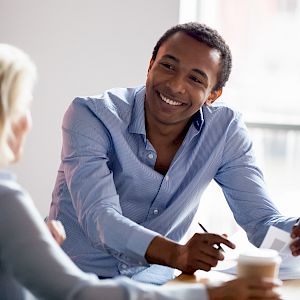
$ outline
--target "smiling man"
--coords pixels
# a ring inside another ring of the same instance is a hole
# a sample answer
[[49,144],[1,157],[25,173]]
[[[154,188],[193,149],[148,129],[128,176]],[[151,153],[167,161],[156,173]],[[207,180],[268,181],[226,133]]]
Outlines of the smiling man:
[[181,145],[190,127],[194,115],[199,113],[199,109],[206,103],[212,104],[221,94],[221,89],[215,90],[220,61],[220,55],[219,51],[199,42],[182,31],[178,31],[169,37],[160,47],[157,54],[152,57],[149,67],[146,86],[145,109],[147,136],[152,145],[158,154],[156,160],[155,169],[162,174],[166,174],[177,151]]
[[199,269],[208,271],[225,257],[215,246],[220,242],[232,248],[236,247],[226,237],[214,234],[195,234],[184,246],[179,243],[189,227],[198,207],[201,195],[212,179],[220,185],[237,221],[246,231],[251,242],[259,246],[271,224],[294,233],[297,238],[292,247],[294,256],[300,253],[299,226],[294,226],[296,219],[283,217],[274,206],[266,191],[262,173],[256,165],[252,150],[252,145],[240,115],[225,105],[217,105],[216,101],[221,94],[231,70],[231,54],[227,45],[217,32],[202,24],[188,23],[175,26],[165,33],[154,48],[148,71],[146,86],[133,88],[111,89],[98,96],[75,99],[64,116],[62,158],[53,195],[50,218],[59,220],[65,225],[67,240],[62,247],[82,270],[97,274],[100,278],[125,275],[141,281],[156,283],[162,283],[172,278],[174,267],[190,274]]

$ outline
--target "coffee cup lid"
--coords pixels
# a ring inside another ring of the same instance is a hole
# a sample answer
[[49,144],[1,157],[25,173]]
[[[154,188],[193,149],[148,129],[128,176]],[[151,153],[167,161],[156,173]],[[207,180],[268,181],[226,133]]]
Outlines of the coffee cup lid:
[[280,263],[281,259],[278,253],[278,251],[271,249],[265,249],[259,248],[254,250],[248,251],[246,251],[240,254],[238,259],[240,262],[257,263],[268,263],[275,262]]

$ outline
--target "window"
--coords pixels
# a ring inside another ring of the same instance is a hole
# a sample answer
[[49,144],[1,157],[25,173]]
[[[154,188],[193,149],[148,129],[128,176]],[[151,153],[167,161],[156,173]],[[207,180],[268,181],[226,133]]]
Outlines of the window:
[[[216,29],[225,39],[231,48],[233,56],[233,67],[231,77],[224,90],[221,100],[235,107],[242,112],[252,138],[259,165],[263,170],[268,188],[274,202],[281,212],[290,216],[300,216],[300,186],[297,172],[300,168],[300,96],[297,88],[300,82],[300,0],[247,0],[243,1],[227,0],[182,0],[180,7],[180,22],[195,21],[203,22]],[[208,229],[221,233],[219,228],[224,228],[227,233],[232,233],[238,228],[219,188],[213,182],[202,198],[197,219],[201,219],[207,225]]]

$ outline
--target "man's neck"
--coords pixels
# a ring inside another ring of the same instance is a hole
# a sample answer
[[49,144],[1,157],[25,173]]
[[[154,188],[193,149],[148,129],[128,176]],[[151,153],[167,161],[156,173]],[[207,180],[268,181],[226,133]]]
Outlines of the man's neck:
[[146,132],[148,140],[152,143],[153,147],[156,143],[163,144],[166,146],[176,146],[174,145],[180,146],[183,141],[188,130],[190,126],[190,122],[184,124],[184,123],[168,125],[170,124],[160,124],[146,120]]

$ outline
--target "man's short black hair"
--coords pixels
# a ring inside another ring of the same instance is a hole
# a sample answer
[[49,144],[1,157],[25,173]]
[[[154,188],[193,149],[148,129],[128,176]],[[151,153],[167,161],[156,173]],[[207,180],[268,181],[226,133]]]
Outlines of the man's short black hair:
[[183,24],[179,24],[173,27],[166,31],[163,35],[158,41],[153,50],[152,57],[153,62],[155,60],[159,49],[164,42],[171,36],[177,32],[182,32],[214,49],[218,50],[221,56],[221,62],[216,84],[213,89],[215,91],[225,86],[230,74],[232,66],[232,59],[231,52],[228,46],[224,40],[217,31],[203,24],[195,22],[191,22]]

